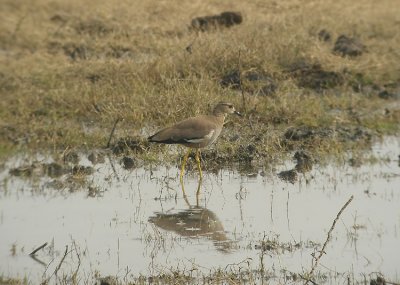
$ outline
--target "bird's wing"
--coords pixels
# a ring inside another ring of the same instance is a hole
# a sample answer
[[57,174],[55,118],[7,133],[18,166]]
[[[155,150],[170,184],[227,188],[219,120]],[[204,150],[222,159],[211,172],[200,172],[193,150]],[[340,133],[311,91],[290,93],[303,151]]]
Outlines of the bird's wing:
[[205,140],[211,138],[215,130],[216,125],[212,121],[208,120],[206,116],[198,116],[200,117],[195,117],[184,120],[171,127],[166,128],[160,131],[148,139],[153,142],[174,143],[200,143]]

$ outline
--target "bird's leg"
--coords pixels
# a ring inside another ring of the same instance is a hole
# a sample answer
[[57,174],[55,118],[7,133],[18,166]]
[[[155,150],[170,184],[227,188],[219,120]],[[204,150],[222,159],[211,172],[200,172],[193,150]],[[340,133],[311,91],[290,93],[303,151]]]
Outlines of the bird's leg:
[[184,200],[185,200],[186,203],[190,208],[191,206],[189,202],[188,198],[185,191],[184,185],[185,184],[181,183],[182,191]]
[[185,166],[188,158],[191,152],[191,150],[189,147],[188,151],[184,157],[183,160],[181,168],[180,178],[180,182],[183,183],[183,177],[185,170]]
[[196,205],[198,208],[199,204],[199,200],[201,185],[202,185],[202,181],[200,180],[199,180],[197,189],[196,194]]
[[198,148],[196,151],[196,155],[195,157],[199,171],[200,177],[200,181],[202,181],[202,173],[200,161],[200,151]]

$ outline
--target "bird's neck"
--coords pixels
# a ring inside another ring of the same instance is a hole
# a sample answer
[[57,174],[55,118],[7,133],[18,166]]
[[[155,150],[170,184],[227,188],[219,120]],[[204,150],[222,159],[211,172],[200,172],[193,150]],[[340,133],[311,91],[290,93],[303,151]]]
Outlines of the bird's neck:
[[223,112],[217,111],[219,110],[214,110],[213,113],[213,115],[217,117],[221,117],[225,119],[226,114]]
[[213,114],[216,118],[216,119],[222,123],[224,122],[226,115],[225,113],[218,112],[214,112]]

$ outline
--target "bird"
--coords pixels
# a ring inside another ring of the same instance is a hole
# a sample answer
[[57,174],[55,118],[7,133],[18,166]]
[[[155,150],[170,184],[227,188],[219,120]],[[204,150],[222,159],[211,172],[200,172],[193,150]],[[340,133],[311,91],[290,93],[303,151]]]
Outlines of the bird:
[[153,135],[148,137],[148,141],[150,142],[166,144],[177,144],[185,146],[189,148],[183,159],[180,174],[180,180],[183,184],[183,177],[185,170],[185,166],[192,149],[196,149],[195,159],[198,167],[201,182],[202,178],[202,172],[200,162],[200,149],[207,147],[215,142],[222,130],[226,116],[229,114],[235,114],[239,116],[242,116],[235,108],[232,103],[224,102],[219,102],[214,108],[212,114],[208,115],[200,115],[195,117],[191,117],[181,121],[172,126],[164,128]]

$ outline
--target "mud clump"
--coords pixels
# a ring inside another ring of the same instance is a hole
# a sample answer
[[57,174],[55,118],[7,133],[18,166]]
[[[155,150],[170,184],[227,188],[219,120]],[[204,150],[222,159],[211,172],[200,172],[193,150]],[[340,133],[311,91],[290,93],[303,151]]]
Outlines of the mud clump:
[[365,128],[361,127],[340,127],[336,129],[336,131],[338,135],[341,140],[360,141],[362,140],[367,141],[371,141],[373,134],[371,131]]
[[239,70],[235,70],[233,71],[232,71],[223,76],[220,81],[220,85],[223,87],[228,87],[234,89],[240,89],[241,85],[241,81],[240,74]]
[[379,276],[375,279],[371,279],[370,281],[370,285],[385,285],[387,284],[384,278],[380,276]]
[[63,157],[63,159],[64,163],[68,163],[77,164],[79,161],[79,155],[74,151],[70,151],[66,153],[65,153]]
[[296,62],[291,65],[288,70],[291,76],[295,78],[298,86],[315,90],[320,91],[342,85],[344,82],[343,76],[339,73],[332,71],[325,71],[319,63],[310,63],[303,61]]
[[105,276],[107,277],[102,277],[97,280],[100,282],[97,282],[101,285],[115,285],[120,284],[120,283],[116,277],[112,276]]
[[54,162],[50,163],[41,163],[35,162],[29,165],[26,165],[15,168],[10,169],[9,173],[13,176],[21,177],[44,176],[48,176],[52,178],[60,177],[68,172],[66,168],[59,164]]
[[110,26],[111,25],[105,23],[103,20],[97,19],[89,19],[85,21],[80,21],[76,24],[74,26],[75,31],[79,34],[86,34],[92,36],[104,36],[113,32],[114,31],[114,27]]
[[207,31],[214,30],[225,27],[226,28],[232,27],[232,26],[241,24],[243,20],[242,14],[239,12],[233,12],[227,11],[217,15],[198,17],[191,20],[191,29],[204,32]]
[[111,46],[107,52],[106,51],[106,56],[108,57],[120,59],[120,58],[123,59],[133,57],[133,51],[130,47],[118,46]]
[[122,164],[124,169],[128,170],[129,169],[135,168],[136,164],[135,160],[133,158],[126,156],[124,156],[121,160],[121,164]]
[[294,158],[297,162],[295,168],[295,170],[299,173],[305,173],[311,171],[314,163],[314,159],[312,158],[311,154],[303,150],[302,150],[295,152]]
[[294,142],[309,141],[317,138],[321,139],[334,137],[342,141],[369,141],[372,139],[373,133],[369,130],[363,127],[358,126],[356,127],[347,127],[341,126],[334,128],[320,128],[305,126],[301,126],[299,127],[291,127],[285,132],[283,136],[286,143]]
[[248,163],[255,159],[257,155],[257,149],[255,145],[254,144],[251,144],[247,145],[240,145],[235,156],[235,159],[240,162],[246,162]]
[[61,47],[63,51],[66,56],[75,61],[78,60],[85,60],[89,59],[92,55],[93,54],[93,50],[89,47],[83,44],[69,43],[66,44]]
[[261,71],[253,70],[246,71],[241,74],[237,68],[236,70],[231,71],[224,75],[219,82],[221,86],[225,88],[229,88],[237,90],[243,90],[252,94],[258,95],[269,96],[275,94],[277,88],[277,84],[274,79],[270,76]]
[[102,78],[102,76],[98,74],[89,74],[91,75],[87,75],[86,78],[87,79],[92,83],[94,84],[101,80]]
[[294,184],[298,179],[298,174],[304,174],[311,171],[314,163],[316,161],[312,158],[311,154],[303,150],[300,150],[295,153],[293,158],[295,159],[297,163],[293,169],[282,171],[278,173],[278,177],[284,181]]
[[46,175],[53,178],[62,176],[63,174],[67,173],[66,169],[64,167],[57,163],[53,162],[54,163],[44,164],[42,165],[44,172]]
[[329,129],[320,128],[316,128],[305,126],[301,126],[299,127],[294,127],[290,128],[285,132],[284,136],[285,140],[290,141],[299,141],[311,139],[315,137],[328,137],[332,135],[333,131]]
[[354,38],[351,38],[345,35],[340,35],[337,39],[334,45],[333,52],[340,55],[344,57],[345,56],[354,57],[362,55],[366,50],[366,47],[358,40]]
[[30,177],[32,175],[34,167],[30,165],[28,166],[23,166],[15,168],[10,169],[9,173],[11,174],[9,175],[15,176]]
[[321,29],[318,33],[318,39],[321,41],[327,42],[331,40],[331,34],[325,29]]
[[116,155],[118,155],[132,151],[136,153],[142,153],[148,150],[150,148],[149,147],[148,143],[143,141],[139,138],[125,137],[127,138],[122,138],[117,141],[111,148],[113,153]]
[[88,166],[76,165],[72,168],[72,174],[75,175],[90,175],[94,173],[94,171],[93,167]]
[[278,172],[278,177],[284,181],[288,182],[292,184],[294,184],[298,179],[298,175],[296,170],[294,169],[290,169],[292,170],[282,171],[279,174]]

